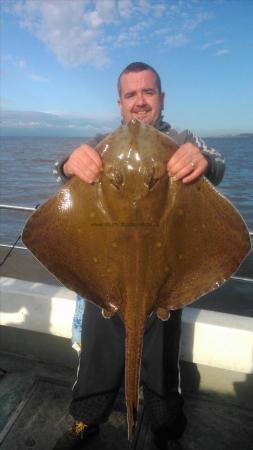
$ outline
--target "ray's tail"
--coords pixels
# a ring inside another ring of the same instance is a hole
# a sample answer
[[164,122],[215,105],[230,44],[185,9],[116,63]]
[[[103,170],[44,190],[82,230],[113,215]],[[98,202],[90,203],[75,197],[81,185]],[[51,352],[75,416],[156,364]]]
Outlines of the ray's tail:
[[143,338],[145,319],[136,316],[132,324],[126,327],[126,341],[125,364],[125,390],[127,411],[128,431],[128,439],[131,441],[136,426],[139,402],[139,388],[140,376],[141,362]]

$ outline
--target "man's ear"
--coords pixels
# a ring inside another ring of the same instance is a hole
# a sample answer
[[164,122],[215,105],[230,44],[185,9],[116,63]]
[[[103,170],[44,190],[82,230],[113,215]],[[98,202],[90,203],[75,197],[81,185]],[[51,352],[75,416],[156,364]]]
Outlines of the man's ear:
[[164,108],[164,104],[165,96],[165,92],[162,91],[160,95],[161,95],[161,112]]
[[117,103],[121,112],[122,115],[122,108],[121,104],[121,100],[120,97],[117,101]]

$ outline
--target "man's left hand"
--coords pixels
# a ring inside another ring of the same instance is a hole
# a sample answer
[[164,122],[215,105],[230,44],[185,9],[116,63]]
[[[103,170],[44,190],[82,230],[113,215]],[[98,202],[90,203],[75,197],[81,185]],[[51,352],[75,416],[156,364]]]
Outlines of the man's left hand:
[[176,180],[182,180],[183,183],[190,183],[195,181],[203,175],[206,171],[208,167],[208,162],[204,155],[201,152],[201,150],[190,143],[185,143],[178,149],[170,159],[167,164],[167,168],[168,174]]

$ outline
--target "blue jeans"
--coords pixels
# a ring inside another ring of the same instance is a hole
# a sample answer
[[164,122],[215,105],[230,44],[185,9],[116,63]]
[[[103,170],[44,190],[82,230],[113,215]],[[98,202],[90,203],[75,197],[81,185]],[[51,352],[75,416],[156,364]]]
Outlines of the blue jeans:
[[83,316],[85,309],[86,303],[86,299],[81,297],[82,296],[78,295],[77,294],[76,301],[75,311],[72,324],[72,344],[77,344],[80,348],[81,346],[82,324],[83,320]]

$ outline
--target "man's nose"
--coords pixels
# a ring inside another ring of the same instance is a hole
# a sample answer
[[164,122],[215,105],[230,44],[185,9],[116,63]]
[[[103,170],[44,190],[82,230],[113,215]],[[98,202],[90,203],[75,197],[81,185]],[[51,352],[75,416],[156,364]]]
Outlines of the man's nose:
[[136,103],[138,106],[142,106],[146,104],[146,100],[144,94],[141,92],[137,94]]

